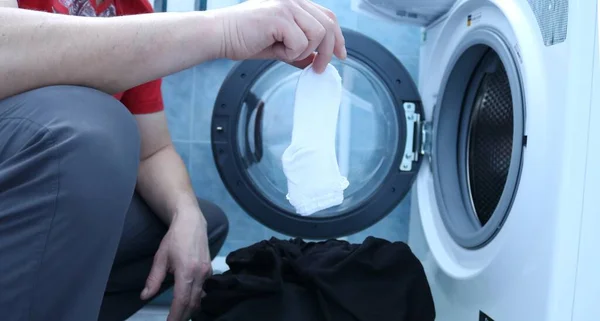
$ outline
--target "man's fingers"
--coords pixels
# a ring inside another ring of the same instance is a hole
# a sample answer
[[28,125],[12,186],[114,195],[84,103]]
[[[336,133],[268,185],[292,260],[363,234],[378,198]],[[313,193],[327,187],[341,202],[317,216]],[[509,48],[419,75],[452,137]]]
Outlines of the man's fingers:
[[188,310],[185,305],[182,304],[174,299],[173,299],[167,319],[167,321],[188,321],[190,317],[191,316],[185,315],[189,313]]
[[334,35],[329,32],[321,44],[318,49],[318,53],[314,61],[313,67],[317,73],[323,72],[331,60],[333,55],[333,51],[335,43]]
[[273,45],[273,51],[277,58],[286,61],[294,61],[303,53],[308,46],[309,42],[303,30],[294,21],[290,21],[282,17],[281,22],[281,28],[282,32],[280,42]]
[[315,18],[325,30],[325,34],[317,49],[318,54],[313,65],[317,73],[323,72],[328,64],[331,60],[335,46],[335,36],[336,34],[335,29],[339,27],[336,22],[329,17],[321,8],[316,6],[310,2],[301,2],[302,8]]
[[188,321],[184,319],[186,316],[187,310],[189,306],[191,295],[193,280],[193,276],[189,273],[185,273],[184,271],[176,270],[175,275],[174,292],[173,299],[169,313],[167,321]]
[[168,321],[186,321],[190,319],[192,315],[200,306],[202,296],[204,280],[211,275],[212,271],[211,263],[200,263],[196,264],[192,263],[188,263],[184,268],[175,271],[174,297],[168,319]]
[[290,63],[292,65],[298,68],[303,69],[307,67],[311,64],[312,64],[315,58],[316,54],[313,52],[306,58],[302,60],[298,60]]
[[198,266],[194,266],[193,269],[194,281],[191,288],[191,298],[189,303],[189,307],[191,308],[192,312],[199,308],[201,302],[203,290],[203,286],[204,282],[212,273],[212,267],[210,263],[202,263]]
[[155,255],[153,264],[149,274],[147,278],[145,287],[142,292],[140,296],[142,300],[147,300],[157,294],[166,276],[167,270],[167,258],[163,251],[159,250]]
[[335,27],[333,29],[335,35],[335,39],[334,54],[340,59],[347,59],[347,51],[345,45],[345,39],[343,35],[342,31],[336,16],[332,11],[315,3],[312,4],[323,12],[335,23]]
[[314,17],[309,13],[299,6],[298,5],[294,14],[294,18],[296,22],[300,28],[304,32],[308,42],[307,46],[304,51],[296,60],[303,60],[311,55],[317,48],[323,40],[327,33],[325,27]]

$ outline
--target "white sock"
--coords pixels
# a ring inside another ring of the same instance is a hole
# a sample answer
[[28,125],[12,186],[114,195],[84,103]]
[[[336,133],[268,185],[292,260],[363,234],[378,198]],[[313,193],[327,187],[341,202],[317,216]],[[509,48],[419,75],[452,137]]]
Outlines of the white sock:
[[338,166],[336,154],[336,138],[338,115],[342,97],[342,91],[341,78],[337,70],[330,64],[322,74],[315,73],[311,65],[300,74],[296,90],[293,119],[292,142],[282,155],[282,163],[284,172],[287,178],[288,191],[287,198],[294,207],[297,213],[304,216],[341,204],[344,199],[343,191],[347,188],[349,184],[346,178],[341,175]]

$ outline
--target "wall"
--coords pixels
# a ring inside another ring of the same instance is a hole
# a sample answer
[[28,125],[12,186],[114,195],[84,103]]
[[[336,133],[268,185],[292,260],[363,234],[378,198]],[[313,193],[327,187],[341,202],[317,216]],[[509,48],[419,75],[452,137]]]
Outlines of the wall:
[[[215,202],[225,210],[231,222],[230,233],[221,255],[225,255],[233,250],[273,236],[282,236],[259,224],[246,214],[235,202],[222,184],[213,161],[210,140],[210,123],[213,104],[220,85],[234,62],[226,60],[219,60],[206,63],[164,78],[163,91],[170,130],[176,146],[189,170],[196,193],[201,197]],[[334,10],[342,26],[359,31],[379,41],[396,55],[417,80],[420,34],[419,28],[412,26],[400,26],[359,15],[350,10],[350,0],[321,0],[314,1]],[[368,230],[349,237],[350,241],[361,242],[368,234],[393,240],[406,240],[407,234],[410,196],[385,219]],[[179,5],[170,5],[172,11],[183,11],[191,9],[180,1],[170,1]],[[208,9],[214,8],[225,3],[229,4],[237,1],[209,0]]]

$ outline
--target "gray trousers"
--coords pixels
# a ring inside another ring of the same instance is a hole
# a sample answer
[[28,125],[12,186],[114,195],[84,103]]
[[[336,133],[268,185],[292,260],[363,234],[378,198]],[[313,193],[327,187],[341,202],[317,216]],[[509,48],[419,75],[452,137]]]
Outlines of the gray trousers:
[[[139,299],[155,253],[167,229],[135,191],[139,160],[140,139],[135,120],[123,105],[111,96],[92,89],[72,86],[54,86],[31,91],[0,101],[0,321],[70,321],[125,320],[147,303]],[[200,200],[200,206],[207,220],[211,257],[216,256],[228,233],[228,224],[224,213],[213,204]],[[172,276],[164,284],[163,291],[172,286]]]

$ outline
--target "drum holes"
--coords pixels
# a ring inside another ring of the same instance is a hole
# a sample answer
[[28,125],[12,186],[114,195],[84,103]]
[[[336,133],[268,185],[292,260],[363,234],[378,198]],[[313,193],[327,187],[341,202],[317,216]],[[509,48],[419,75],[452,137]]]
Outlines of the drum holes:
[[247,76],[245,75],[247,74],[243,73],[239,76],[243,79]]

